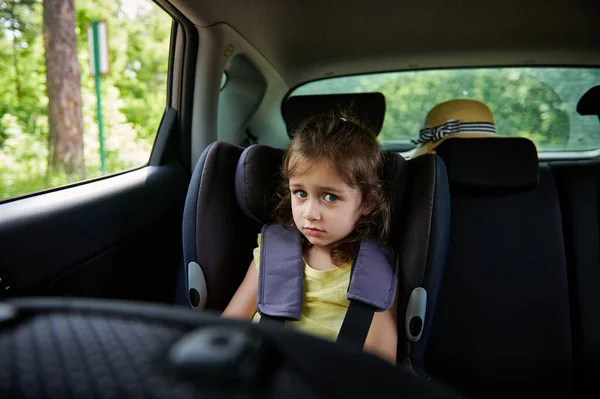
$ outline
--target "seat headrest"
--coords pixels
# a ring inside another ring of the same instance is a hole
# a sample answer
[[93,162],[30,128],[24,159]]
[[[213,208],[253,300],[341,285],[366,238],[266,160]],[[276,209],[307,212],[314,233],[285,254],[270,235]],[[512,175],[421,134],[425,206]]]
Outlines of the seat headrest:
[[526,191],[537,186],[539,179],[539,168],[537,150],[533,142],[525,138],[494,137],[490,138],[449,138],[437,147],[436,151],[446,165],[450,184],[483,192],[509,192]]
[[588,90],[580,99],[577,104],[577,112],[581,115],[598,115],[600,118],[600,84]]
[[[275,222],[273,212],[278,202],[277,191],[282,180],[281,167],[286,150],[256,144],[246,148],[240,156],[237,166],[235,178],[235,194],[240,209],[249,217],[263,224]],[[396,207],[400,206],[406,183],[406,160],[398,154],[385,151],[384,156],[384,166],[382,170],[382,178],[384,187],[395,200]],[[396,216],[392,211],[392,225]]]
[[252,145],[245,149],[238,160],[235,179],[235,192],[237,201],[240,208],[246,215],[260,223],[265,224],[275,222],[272,213],[277,203],[276,193],[282,178],[280,172],[285,150],[262,145]]
[[386,110],[386,104],[385,97],[382,93],[376,92],[371,93],[361,93],[318,95],[302,95],[289,97],[282,105],[282,114],[286,124],[288,135],[291,137],[294,131],[302,121],[311,116],[318,114],[334,111],[345,110],[349,111],[364,124],[371,128],[378,135],[382,128]]

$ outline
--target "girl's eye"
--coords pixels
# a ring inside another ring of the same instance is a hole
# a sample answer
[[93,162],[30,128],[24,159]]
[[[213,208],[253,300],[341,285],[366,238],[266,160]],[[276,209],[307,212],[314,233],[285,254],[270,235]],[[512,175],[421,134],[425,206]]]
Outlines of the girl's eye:
[[325,201],[329,202],[333,202],[337,200],[339,198],[335,195],[331,194],[325,194],[324,199]]
[[297,190],[299,191],[295,191],[294,194],[297,198],[302,199],[308,198],[307,197],[307,193],[301,190]]

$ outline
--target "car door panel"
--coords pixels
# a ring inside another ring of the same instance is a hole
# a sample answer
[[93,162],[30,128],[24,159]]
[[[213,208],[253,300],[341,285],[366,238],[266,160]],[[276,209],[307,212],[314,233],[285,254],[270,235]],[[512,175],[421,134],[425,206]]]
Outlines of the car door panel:
[[163,166],[149,166],[115,176],[6,203],[0,205],[0,277],[4,282],[4,296],[27,295],[64,295],[122,297],[152,300],[167,300],[173,290],[181,252],[181,219],[188,179],[185,169],[175,161]]

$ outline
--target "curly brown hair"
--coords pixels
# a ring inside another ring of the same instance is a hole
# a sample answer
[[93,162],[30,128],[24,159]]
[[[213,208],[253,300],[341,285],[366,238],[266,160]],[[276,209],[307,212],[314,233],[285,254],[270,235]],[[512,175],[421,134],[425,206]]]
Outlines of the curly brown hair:
[[[372,239],[386,242],[389,231],[390,209],[390,198],[384,191],[381,178],[383,159],[383,153],[373,130],[356,119],[349,112],[345,111],[313,116],[303,121],[293,133],[291,142],[286,152],[281,172],[282,182],[278,191],[279,200],[275,212],[275,217],[279,224],[287,228],[294,226],[289,185],[289,177],[303,174],[310,166],[320,161],[326,160],[342,180],[349,186],[361,192],[363,202],[373,207],[372,211],[359,219],[353,232],[333,245],[331,253],[331,261],[338,266],[353,260],[359,240]],[[304,245],[309,245],[308,240],[302,236]]]

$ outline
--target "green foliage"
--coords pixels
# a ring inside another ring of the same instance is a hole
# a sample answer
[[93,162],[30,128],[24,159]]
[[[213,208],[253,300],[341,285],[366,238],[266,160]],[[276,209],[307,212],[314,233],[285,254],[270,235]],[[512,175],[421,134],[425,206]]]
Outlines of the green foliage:
[[493,113],[498,133],[507,136],[527,137],[534,141],[540,150],[547,151],[584,150],[600,147],[600,124],[595,116],[580,116],[575,109],[577,101],[591,87],[600,82],[600,69],[564,68],[490,68],[486,69],[441,70],[393,73],[355,77],[346,77],[308,83],[293,94],[316,94],[379,91],[385,95],[387,107],[383,129],[379,137],[384,142],[406,142],[417,137],[426,115],[432,107],[441,102],[459,98],[468,98],[482,101],[488,105]]
[[[147,164],[157,130],[165,107],[171,19],[166,13],[150,0],[75,0],[79,63],[81,67],[82,104],[84,120],[84,154],[87,178],[101,176],[100,166],[95,84],[90,72],[87,36],[87,29],[93,19],[108,21],[110,74],[102,77],[101,86],[106,156],[108,174]],[[45,84],[45,64],[42,29],[43,25],[43,12],[41,0],[0,0],[0,84],[3,89],[0,93],[0,200],[61,185],[69,182],[67,175],[56,176],[47,172],[48,144],[48,103]]]
[[564,103],[552,88],[542,83],[527,72],[516,70],[494,70],[481,69],[472,71],[442,71],[405,74],[401,79],[383,84],[377,89],[385,94],[389,103],[400,105],[391,107],[386,114],[386,128],[382,135],[382,140],[394,140],[415,138],[423,122],[407,115],[423,115],[437,103],[457,98],[473,98],[488,104],[495,118],[498,129],[503,135],[525,137],[531,138],[544,147],[559,147],[567,143],[569,135],[569,118],[564,108]]
[[[45,88],[44,52],[39,50],[43,47],[41,35],[42,17],[41,1],[35,0],[0,1],[0,21],[3,28],[0,35],[0,80],[4,91],[0,95],[0,111],[3,116],[7,114],[16,116],[24,130],[34,135],[39,134],[47,138],[48,127],[44,120],[47,115],[47,100],[43,93],[39,93],[39,87]],[[8,130],[13,127],[0,123],[0,148],[8,136]]]

